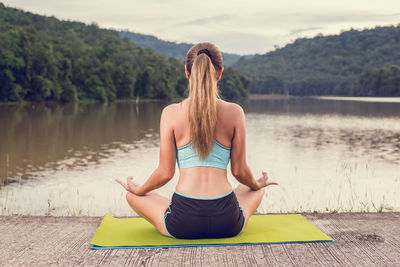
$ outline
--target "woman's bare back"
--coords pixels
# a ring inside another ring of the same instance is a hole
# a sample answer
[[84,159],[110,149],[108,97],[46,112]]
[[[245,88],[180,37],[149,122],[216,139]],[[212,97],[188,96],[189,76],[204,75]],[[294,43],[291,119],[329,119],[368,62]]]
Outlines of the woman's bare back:
[[[214,197],[222,195],[232,190],[232,188],[227,179],[227,171],[225,170],[212,167],[191,167],[193,168],[181,169],[180,170],[179,180],[176,189],[178,192],[192,196],[203,197]],[[234,134],[234,119],[232,115],[232,107],[234,104],[221,100],[217,100],[217,115],[216,138],[217,142],[226,147],[231,147]],[[190,133],[190,126],[188,116],[188,110],[189,104],[187,101],[183,101],[175,105],[171,114],[174,119],[170,121],[173,123],[175,141],[177,147],[182,147],[191,142]]]

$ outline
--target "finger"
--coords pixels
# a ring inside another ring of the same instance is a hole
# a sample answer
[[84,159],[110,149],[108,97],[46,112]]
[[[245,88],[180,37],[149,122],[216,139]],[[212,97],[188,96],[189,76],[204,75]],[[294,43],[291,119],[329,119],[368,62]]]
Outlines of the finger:
[[128,183],[129,191],[135,194],[136,194],[137,189],[138,191],[139,185],[135,183],[133,183],[133,182],[129,180]]
[[129,183],[129,186],[137,188],[135,187],[139,187],[139,184],[133,183]]
[[120,184],[124,184],[123,183],[121,180],[117,179],[115,179],[116,182]]
[[139,185],[135,183],[130,179],[127,181],[128,185],[138,186]]
[[278,185],[278,183],[276,182],[268,182],[267,185]]
[[121,182],[121,186],[123,186],[123,188],[127,191],[129,191],[129,187],[122,183]]
[[128,185],[127,185],[123,182],[117,179],[115,179],[115,181],[125,188],[127,191],[128,189]]
[[126,190],[128,190],[129,189],[127,185],[121,182],[120,185]]

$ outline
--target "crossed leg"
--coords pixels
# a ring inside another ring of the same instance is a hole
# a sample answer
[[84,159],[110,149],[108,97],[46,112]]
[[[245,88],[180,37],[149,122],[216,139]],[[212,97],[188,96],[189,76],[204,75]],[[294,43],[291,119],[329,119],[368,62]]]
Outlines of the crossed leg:
[[260,204],[264,195],[265,189],[263,188],[259,190],[256,191],[252,190],[248,187],[242,184],[239,184],[234,190],[235,193],[239,203],[239,205],[243,211],[245,218],[245,224],[244,228],[246,227],[250,217],[254,212]]
[[141,216],[151,223],[160,233],[166,236],[170,237],[166,231],[164,225],[164,214],[170,203],[169,199],[162,196],[155,192],[150,192],[143,196],[138,196],[132,193],[127,192],[126,198],[129,204],[134,211]]

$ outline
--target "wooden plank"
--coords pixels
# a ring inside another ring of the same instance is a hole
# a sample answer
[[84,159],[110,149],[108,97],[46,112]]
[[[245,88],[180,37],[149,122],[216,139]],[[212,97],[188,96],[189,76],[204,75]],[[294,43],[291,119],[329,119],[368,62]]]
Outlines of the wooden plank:
[[101,221],[102,217],[4,216],[0,216],[0,266],[9,265],[13,266],[26,265],[70,265],[79,266],[96,265],[129,266],[351,266],[400,266],[400,213],[350,213],[328,214],[304,214],[312,223],[334,239],[335,243],[276,244],[268,245],[175,248],[135,249],[105,250],[90,250],[89,242]]

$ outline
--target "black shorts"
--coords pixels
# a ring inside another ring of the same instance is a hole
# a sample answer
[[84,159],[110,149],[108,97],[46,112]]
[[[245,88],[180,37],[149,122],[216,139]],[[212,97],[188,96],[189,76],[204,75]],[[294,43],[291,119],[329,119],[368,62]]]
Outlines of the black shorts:
[[202,198],[187,196],[177,192],[174,193],[170,204],[164,215],[164,225],[167,232],[172,238],[187,239],[214,238],[223,238],[235,236],[241,233],[245,224],[245,218],[242,210],[239,206],[235,193],[233,191],[229,193],[215,198]]

